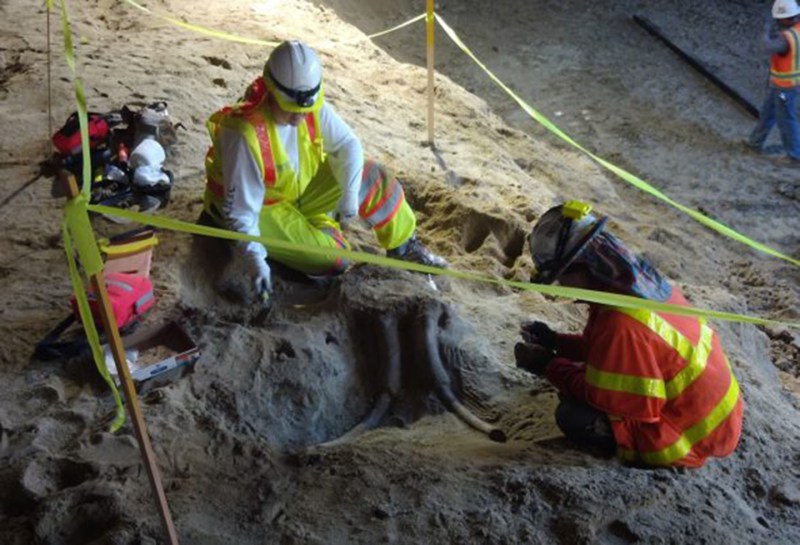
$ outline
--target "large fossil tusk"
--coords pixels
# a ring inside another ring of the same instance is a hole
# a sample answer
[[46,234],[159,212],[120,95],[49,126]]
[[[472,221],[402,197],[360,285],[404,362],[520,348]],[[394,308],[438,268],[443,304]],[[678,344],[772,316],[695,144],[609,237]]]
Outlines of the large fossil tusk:
[[477,430],[487,435],[493,442],[504,442],[508,439],[503,431],[483,421],[475,415],[457,399],[452,390],[450,378],[443,365],[438,348],[437,324],[438,320],[438,306],[432,306],[425,309],[424,324],[425,343],[429,361],[436,387],[436,393],[448,409],[453,412],[467,424]]
[[380,347],[387,356],[386,365],[383,371],[383,389],[371,411],[360,423],[340,437],[321,444],[321,446],[329,446],[351,440],[366,432],[378,426],[391,406],[395,396],[399,393],[401,376],[401,360],[399,330],[396,318],[383,315],[380,319],[380,327],[383,341],[385,346]]

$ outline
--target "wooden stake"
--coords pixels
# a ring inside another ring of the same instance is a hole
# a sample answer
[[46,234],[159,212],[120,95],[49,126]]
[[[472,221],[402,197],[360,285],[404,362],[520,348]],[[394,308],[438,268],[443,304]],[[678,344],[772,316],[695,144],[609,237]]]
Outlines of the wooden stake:
[[[111,350],[123,390],[128,410],[148,475],[150,483],[157,500],[161,520],[169,545],[178,545],[178,540],[169,509],[154,454],[138,400],[138,396],[133,383],[126,361],[125,351],[109,299],[102,271],[90,276],[91,286],[100,305],[100,309],[104,330],[108,336]],[[74,176],[65,170],[58,174],[61,180],[65,185],[69,199],[74,199],[80,194],[78,186]]]
[[48,107],[48,130],[47,141],[50,142],[49,149],[52,150],[52,143],[51,139],[53,134],[52,127],[52,103],[51,80],[51,42],[50,19],[50,7],[46,5],[47,17],[46,21],[47,43],[47,71]]
[[435,147],[434,140],[434,44],[434,0],[427,0],[427,17],[426,21],[427,33],[427,58],[428,80],[428,113],[427,117],[428,141],[431,147]]

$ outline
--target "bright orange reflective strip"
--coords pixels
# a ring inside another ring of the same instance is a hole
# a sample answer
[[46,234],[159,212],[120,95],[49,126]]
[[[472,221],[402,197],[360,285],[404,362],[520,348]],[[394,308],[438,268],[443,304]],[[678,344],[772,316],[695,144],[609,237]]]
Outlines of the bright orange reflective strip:
[[267,187],[274,187],[276,180],[276,173],[274,159],[271,148],[271,144],[267,130],[266,124],[261,116],[251,116],[250,120],[253,126],[260,145],[264,171],[264,180]]
[[314,142],[316,138],[316,130],[314,122],[314,115],[315,114],[311,113],[306,114],[305,119],[308,131],[310,142]]

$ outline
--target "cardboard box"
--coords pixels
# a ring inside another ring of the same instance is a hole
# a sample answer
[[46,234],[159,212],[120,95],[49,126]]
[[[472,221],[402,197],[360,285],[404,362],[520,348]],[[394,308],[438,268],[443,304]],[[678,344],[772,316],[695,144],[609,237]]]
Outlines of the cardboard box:
[[[156,387],[163,386],[193,371],[194,365],[200,355],[199,348],[184,329],[176,322],[172,321],[159,326],[142,329],[123,338],[129,369],[138,393],[145,393]],[[111,375],[116,375],[116,366],[106,345],[106,361]]]

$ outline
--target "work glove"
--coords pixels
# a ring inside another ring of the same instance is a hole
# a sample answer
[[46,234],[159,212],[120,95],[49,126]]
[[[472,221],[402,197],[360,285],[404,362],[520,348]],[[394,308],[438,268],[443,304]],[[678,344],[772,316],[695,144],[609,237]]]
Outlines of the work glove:
[[540,321],[531,321],[522,323],[520,332],[526,343],[530,343],[537,344],[552,351],[556,349],[557,339],[557,333],[552,330],[548,325]]
[[520,342],[515,345],[514,351],[516,363],[516,367],[537,376],[545,376],[546,370],[548,365],[555,356],[553,351],[537,344]]
[[265,259],[255,253],[247,251],[243,246],[240,250],[240,258],[242,261],[243,269],[248,278],[256,296],[256,302],[263,306],[269,306],[270,302],[270,296],[272,291],[271,274],[270,268]]

